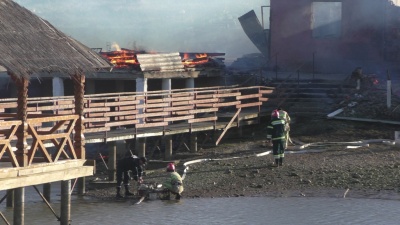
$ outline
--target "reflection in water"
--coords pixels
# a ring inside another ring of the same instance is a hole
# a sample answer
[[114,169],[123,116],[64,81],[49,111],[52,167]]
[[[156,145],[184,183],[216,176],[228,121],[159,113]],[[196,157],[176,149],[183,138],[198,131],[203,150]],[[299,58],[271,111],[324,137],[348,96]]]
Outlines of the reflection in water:
[[[96,202],[85,199],[73,199],[71,213],[72,224],[96,225],[121,224],[235,224],[333,224],[383,224],[387,225],[394,224],[399,224],[400,218],[398,211],[400,207],[400,201],[371,199],[331,198],[280,198],[258,197],[241,197],[235,198],[189,199],[183,199],[179,202],[154,200],[155,201],[146,201],[138,205],[133,205],[130,201],[120,202]],[[42,201],[32,201],[25,204],[25,225],[51,225],[60,223]],[[12,209],[6,209],[4,202],[0,207],[1,211],[7,216],[8,220],[12,223]],[[59,213],[59,201],[53,201],[52,205],[57,213]]]

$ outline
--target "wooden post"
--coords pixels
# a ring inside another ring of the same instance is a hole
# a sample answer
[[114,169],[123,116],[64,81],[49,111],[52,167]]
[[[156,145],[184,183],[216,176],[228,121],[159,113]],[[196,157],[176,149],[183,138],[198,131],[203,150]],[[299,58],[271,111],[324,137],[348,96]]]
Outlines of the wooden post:
[[115,142],[109,142],[107,143],[109,156],[108,161],[108,177],[109,181],[115,181],[116,179],[116,163],[117,159],[116,148]]
[[[75,110],[75,114],[80,115],[75,125],[74,130],[75,131],[74,138],[74,148],[78,159],[86,159],[85,151],[85,147],[84,126],[84,92],[85,76],[82,74],[76,74],[73,76],[74,86]],[[78,190],[78,194],[83,195],[85,192],[85,178],[83,177],[78,179],[78,184],[77,188]]]
[[13,189],[11,190],[7,190],[7,193],[6,206],[12,208],[10,207],[14,207],[14,191]]
[[[16,84],[18,90],[17,91],[18,98],[17,103],[17,119],[22,121],[22,125],[18,129],[16,133],[17,139],[16,147],[17,149],[15,153],[16,155],[17,161],[20,167],[28,166],[28,161],[27,138],[28,134],[27,113],[27,108],[28,88],[29,82],[28,78],[22,77],[18,77],[13,74],[9,74],[13,80]],[[14,201],[15,199],[14,208],[14,225],[24,225],[24,195],[25,191],[24,187],[14,189]],[[16,165],[12,165],[15,167]]]
[[14,191],[14,193],[15,205],[13,218],[14,222],[13,224],[16,225],[24,225],[24,196],[25,188],[21,187],[23,188],[16,188]]
[[171,160],[172,156],[172,137],[171,135],[167,135],[166,137],[165,135],[165,160]]
[[391,108],[392,98],[391,100],[392,90],[392,85],[390,76],[388,71],[387,73],[387,108],[389,109]]
[[146,138],[137,138],[136,141],[136,146],[135,148],[137,149],[137,153],[138,155],[136,156],[140,157],[145,156],[146,142]]
[[191,152],[197,152],[197,133],[194,133],[190,134],[190,146],[191,146],[190,148]]
[[65,181],[61,181],[61,206],[60,221],[60,225],[70,225],[70,221],[71,203],[71,197],[70,193],[71,185],[71,180],[67,180]]
[[43,195],[45,199],[49,202],[51,201],[51,185],[50,183],[47,183],[43,184]]

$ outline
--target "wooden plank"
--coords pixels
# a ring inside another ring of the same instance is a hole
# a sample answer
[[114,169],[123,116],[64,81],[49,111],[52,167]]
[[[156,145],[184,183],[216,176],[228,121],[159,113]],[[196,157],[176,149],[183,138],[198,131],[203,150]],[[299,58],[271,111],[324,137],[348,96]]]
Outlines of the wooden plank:
[[236,100],[241,100],[245,99],[258,98],[262,96],[261,94],[249,94],[251,95],[246,95],[238,96],[237,95]]
[[86,134],[87,133],[96,133],[101,132],[110,131],[110,127],[106,127],[104,126],[102,127],[97,127],[89,128],[85,127],[85,129],[84,133]]
[[133,125],[138,123],[140,121],[136,120],[129,120],[125,121],[111,122],[106,123],[105,126],[108,127],[122,126]]
[[93,108],[106,107],[106,102],[89,102],[85,103],[85,108],[90,107],[88,108]]
[[213,98],[219,98],[230,97],[234,97],[239,96],[242,94],[239,92],[235,92],[233,93],[229,93],[219,94],[215,94],[214,93]]
[[252,103],[242,104],[236,105],[236,108],[244,108],[251,107],[260,106],[263,104],[260,102],[256,102]]
[[270,94],[274,92],[274,90],[268,90],[262,89],[258,91],[262,94]]
[[107,113],[103,112],[92,112],[90,113],[85,113],[85,118],[92,118],[101,117],[105,117],[105,114]]
[[62,180],[68,180],[75,179],[81,177],[92,176],[94,173],[94,166],[80,166],[82,167],[69,168],[61,170],[53,171],[49,172],[32,174],[9,178],[4,179],[0,179],[1,184],[0,190],[6,190],[35,185],[54,182]]
[[188,111],[192,114],[204,113],[211,112],[217,112],[218,110],[218,108],[206,108],[204,109],[195,109]]
[[174,101],[176,102],[172,102],[172,106],[179,106],[184,105],[188,105],[191,103],[188,101]]
[[269,101],[269,98],[266,98],[262,97],[258,99],[260,100],[259,101],[265,102]]
[[170,114],[167,112],[158,112],[154,113],[150,113],[138,114],[137,113],[136,118],[138,118],[154,117],[159,116],[167,116]]
[[128,106],[120,106],[119,109],[121,111],[136,110],[137,109],[137,105],[130,105]]
[[168,122],[161,122],[159,123],[150,123],[142,124],[138,124],[134,125],[137,127],[135,128],[141,128],[154,127],[158,127],[167,126],[168,124]]
[[164,107],[168,107],[170,103],[168,102],[169,103],[164,103],[150,104],[145,104],[145,108],[151,108]]
[[168,122],[182,120],[186,120],[193,119],[194,117],[194,115],[189,115],[187,116],[182,116],[176,117],[164,118],[164,121]]
[[106,101],[105,106],[109,107],[114,106],[132,105],[134,105],[140,103],[140,101],[138,100],[131,100],[129,101],[121,101],[111,102],[107,102]]
[[219,99],[217,98],[212,98],[208,99],[204,99],[198,100],[198,99],[190,101],[190,104],[194,104],[209,103],[214,103],[219,101]]
[[106,107],[102,107],[100,108],[84,108],[84,112],[86,113],[93,112],[106,112],[110,111],[110,108]]
[[170,100],[174,102],[181,101],[187,101],[194,100],[194,94],[193,96],[181,97],[174,97],[170,99]]
[[199,94],[195,96],[195,99],[208,99],[215,98],[215,95],[213,94]]
[[240,101],[234,101],[232,102],[227,102],[214,104],[212,105],[214,108],[217,107],[222,107],[233,106],[237,105],[241,103]]
[[118,116],[133,115],[137,114],[140,111],[136,110],[130,110],[126,111],[120,111],[108,112],[104,113],[104,116],[109,117],[114,116]]
[[194,108],[194,106],[192,105],[188,105],[190,106],[186,106],[174,107],[164,108],[164,111],[168,112],[175,111],[189,110]]
[[177,111],[175,112],[171,112],[171,115],[175,116],[184,115],[192,114],[188,111]]
[[196,123],[210,121],[216,121],[217,119],[218,118],[214,116],[214,117],[199,118],[193,119],[188,120],[188,123]]
[[105,122],[110,121],[110,118],[108,117],[88,117],[90,118],[85,118],[84,122],[86,123],[89,122]]

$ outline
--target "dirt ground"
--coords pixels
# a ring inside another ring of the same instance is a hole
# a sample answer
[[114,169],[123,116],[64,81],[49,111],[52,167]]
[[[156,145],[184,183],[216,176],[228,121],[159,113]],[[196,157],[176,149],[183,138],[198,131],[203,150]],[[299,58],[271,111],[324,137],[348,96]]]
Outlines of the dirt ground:
[[[398,126],[385,124],[314,118],[294,118],[291,128],[291,136],[297,145],[291,146],[286,150],[284,163],[282,167],[272,167],[273,158],[271,154],[266,154],[273,149],[265,144],[265,123],[255,126],[249,126],[244,128],[242,137],[238,137],[233,129],[218,147],[199,148],[197,153],[179,152],[174,155],[174,160],[178,161],[178,173],[183,174],[186,167],[183,198],[204,198],[250,196],[272,196],[276,197],[303,196],[321,196],[328,197],[400,199],[400,147],[393,145],[395,131],[400,130]],[[113,198],[115,194],[115,187],[107,188],[92,188],[87,191],[87,195],[96,198]],[[148,169],[144,179],[146,183],[156,182],[161,183],[165,174],[165,168]],[[100,162],[96,174],[87,180],[104,179],[104,173]],[[194,160],[200,161],[184,167],[184,163],[189,163]]]

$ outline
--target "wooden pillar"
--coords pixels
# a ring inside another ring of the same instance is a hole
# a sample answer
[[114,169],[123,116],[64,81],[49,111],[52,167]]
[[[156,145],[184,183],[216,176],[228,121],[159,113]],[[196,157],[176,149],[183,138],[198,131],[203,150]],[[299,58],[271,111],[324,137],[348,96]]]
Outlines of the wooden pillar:
[[146,146],[146,138],[137,138],[135,143],[136,147],[135,147],[137,151],[138,157],[146,156],[145,152]]
[[190,136],[190,148],[191,152],[197,152],[197,133],[191,133]]
[[17,188],[15,189],[14,190],[14,194],[15,204],[13,217],[14,225],[24,225],[24,198],[25,188]]
[[14,189],[10,190],[7,190],[7,194],[6,205],[8,207],[14,207]]
[[117,159],[116,150],[116,146],[115,142],[109,142],[107,143],[109,156],[108,161],[108,177],[109,181],[115,181],[116,179],[116,163]]
[[61,181],[61,206],[60,221],[60,225],[70,225],[70,221],[71,203],[71,196],[70,192],[71,186],[71,180],[67,180],[65,181]]
[[[29,79],[24,77],[18,77],[13,74],[9,74],[15,83],[17,87],[17,93],[18,97],[17,104],[17,119],[22,121],[22,125],[18,129],[16,133],[17,139],[16,147],[17,149],[15,153],[19,165],[13,165],[15,168],[16,166],[23,167],[28,166],[28,158],[27,141],[26,143],[28,133],[27,132],[28,128],[27,119],[27,103],[28,93]],[[24,195],[25,191],[24,187],[14,189],[14,225],[24,225]]]
[[[73,76],[74,86],[75,109],[75,114],[80,115],[75,125],[74,130],[75,131],[74,138],[74,148],[78,159],[86,159],[85,151],[85,147],[84,126],[84,92],[85,76],[82,74],[77,74]],[[85,178],[83,177],[78,179],[78,184],[77,188],[78,190],[78,194],[85,194]]]
[[43,195],[44,197],[47,201],[48,202],[52,201],[51,200],[51,185],[50,183],[47,183],[43,184]]
[[167,135],[164,140],[165,142],[165,158],[163,159],[167,160],[171,160],[172,158],[172,137],[171,135]]

